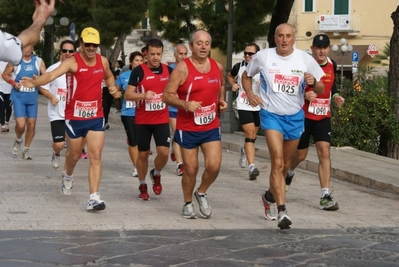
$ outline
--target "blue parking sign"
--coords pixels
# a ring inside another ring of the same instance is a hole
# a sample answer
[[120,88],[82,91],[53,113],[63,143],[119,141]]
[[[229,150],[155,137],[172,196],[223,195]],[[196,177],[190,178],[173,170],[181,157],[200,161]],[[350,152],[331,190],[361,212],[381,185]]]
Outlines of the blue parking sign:
[[359,52],[353,51],[352,54],[352,62],[358,62],[359,60]]

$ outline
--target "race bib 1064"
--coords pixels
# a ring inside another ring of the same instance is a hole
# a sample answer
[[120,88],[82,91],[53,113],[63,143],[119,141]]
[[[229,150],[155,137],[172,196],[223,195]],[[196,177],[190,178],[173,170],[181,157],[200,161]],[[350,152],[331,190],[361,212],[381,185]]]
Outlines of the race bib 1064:
[[162,94],[156,94],[153,98],[149,99],[148,98],[145,102],[145,111],[157,111],[162,110],[166,108],[166,104],[163,102],[162,101]]

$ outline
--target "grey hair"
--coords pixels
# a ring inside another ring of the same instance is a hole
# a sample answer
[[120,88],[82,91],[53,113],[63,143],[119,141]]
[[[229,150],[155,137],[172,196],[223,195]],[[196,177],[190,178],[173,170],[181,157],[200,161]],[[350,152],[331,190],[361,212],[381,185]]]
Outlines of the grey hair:
[[194,42],[194,36],[197,32],[202,31],[208,33],[208,34],[210,38],[210,42],[212,43],[212,38],[208,31],[202,29],[198,29],[194,31],[190,34],[189,39],[189,44],[193,44]]
[[183,44],[179,43],[181,44],[177,44],[174,48],[174,55],[178,54],[177,53],[177,49],[181,46],[183,46],[187,51],[188,53],[188,51],[187,47]]

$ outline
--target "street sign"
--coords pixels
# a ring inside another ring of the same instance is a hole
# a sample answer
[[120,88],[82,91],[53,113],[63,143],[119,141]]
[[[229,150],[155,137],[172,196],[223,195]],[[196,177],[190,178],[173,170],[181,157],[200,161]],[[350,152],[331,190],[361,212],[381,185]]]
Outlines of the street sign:
[[74,42],[75,40],[75,34],[76,32],[75,25],[76,24],[72,23],[70,25],[70,37]]
[[359,52],[353,51],[352,54],[352,62],[357,62],[355,63],[359,62]]

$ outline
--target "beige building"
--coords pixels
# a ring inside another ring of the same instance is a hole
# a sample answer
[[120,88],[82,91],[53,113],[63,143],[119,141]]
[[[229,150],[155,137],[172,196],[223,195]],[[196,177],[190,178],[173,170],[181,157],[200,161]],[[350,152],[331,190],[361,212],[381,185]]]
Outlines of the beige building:
[[[393,30],[393,23],[390,15],[396,10],[398,4],[398,0],[384,0],[380,1],[368,0],[302,0],[294,2],[289,21],[295,27],[297,38],[296,47],[305,50],[310,48],[314,36],[320,33],[328,34],[332,45],[337,45],[339,53],[342,46],[340,40],[345,37],[348,45],[353,47],[352,52],[341,53],[338,55],[331,50],[329,56],[335,60],[339,67],[344,66],[344,75],[348,78],[352,77],[352,71],[356,72],[356,69],[352,69],[356,64],[363,65],[370,65],[373,57],[380,52],[390,40]],[[383,72],[386,70],[380,66],[375,66],[377,72]]]

